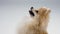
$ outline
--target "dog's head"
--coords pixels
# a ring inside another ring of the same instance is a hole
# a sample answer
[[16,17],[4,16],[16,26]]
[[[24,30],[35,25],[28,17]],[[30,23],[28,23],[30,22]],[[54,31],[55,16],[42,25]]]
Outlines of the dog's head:
[[48,18],[51,11],[49,8],[43,7],[40,8],[36,10],[36,9],[33,8],[35,7],[31,7],[29,11],[30,15],[34,18],[34,17],[42,19]]

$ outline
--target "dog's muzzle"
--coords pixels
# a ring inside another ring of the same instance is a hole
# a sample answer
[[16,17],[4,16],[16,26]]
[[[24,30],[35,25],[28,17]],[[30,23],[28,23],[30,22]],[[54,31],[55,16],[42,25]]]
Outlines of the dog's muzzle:
[[35,16],[33,12],[31,11],[29,11],[29,12],[31,16]]

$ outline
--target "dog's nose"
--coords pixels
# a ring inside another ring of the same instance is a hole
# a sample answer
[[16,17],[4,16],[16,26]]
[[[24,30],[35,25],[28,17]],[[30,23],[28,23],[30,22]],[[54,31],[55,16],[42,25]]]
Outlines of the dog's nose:
[[33,8],[34,7],[29,8],[32,10]]
[[31,16],[35,16],[33,12],[34,11],[29,11],[29,12]]

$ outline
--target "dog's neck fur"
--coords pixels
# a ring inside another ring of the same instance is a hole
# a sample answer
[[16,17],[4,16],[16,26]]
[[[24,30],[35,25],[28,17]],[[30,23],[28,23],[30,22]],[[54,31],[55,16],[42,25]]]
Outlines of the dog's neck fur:
[[[40,18],[36,19],[38,18],[34,18],[32,23],[33,23],[29,28],[30,31],[33,31],[34,34],[47,34],[46,30],[47,28],[47,23],[43,21],[42,22]],[[46,19],[45,18],[45,20],[46,20]]]

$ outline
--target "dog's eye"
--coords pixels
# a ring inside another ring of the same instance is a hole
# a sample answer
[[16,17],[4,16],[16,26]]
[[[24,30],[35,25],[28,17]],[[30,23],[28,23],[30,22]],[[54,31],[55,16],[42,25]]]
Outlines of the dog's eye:
[[39,13],[37,12],[39,11],[35,10],[36,13]]

